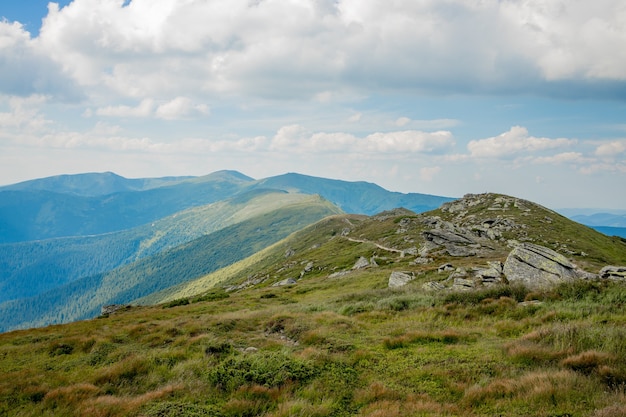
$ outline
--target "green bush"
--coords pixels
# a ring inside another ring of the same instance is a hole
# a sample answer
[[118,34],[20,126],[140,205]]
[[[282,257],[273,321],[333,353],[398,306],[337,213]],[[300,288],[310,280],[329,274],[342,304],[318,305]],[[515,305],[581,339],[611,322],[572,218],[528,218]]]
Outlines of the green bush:
[[180,298],[182,299],[177,299],[169,302],[165,304],[163,308],[171,308],[190,304],[190,303],[189,299],[185,298]]
[[305,361],[294,358],[285,353],[280,352],[262,353],[230,356],[209,371],[209,381],[214,385],[224,391],[231,392],[244,385],[256,384],[266,387],[279,387],[289,383],[300,383],[305,382],[315,376],[316,371],[313,365]]

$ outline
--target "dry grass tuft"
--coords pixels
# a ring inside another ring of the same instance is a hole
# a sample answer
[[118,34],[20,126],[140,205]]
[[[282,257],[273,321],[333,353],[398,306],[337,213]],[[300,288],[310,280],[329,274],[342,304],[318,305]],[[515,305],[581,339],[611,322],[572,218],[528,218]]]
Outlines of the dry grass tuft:
[[510,343],[505,345],[505,349],[508,355],[516,362],[529,366],[535,366],[541,364],[546,364],[555,362],[571,353],[571,351],[555,351],[554,349],[526,341],[522,337],[522,339]]
[[399,393],[386,387],[385,385],[379,382],[374,382],[365,388],[356,390],[354,394],[354,401],[356,404],[363,405],[385,400],[390,401],[396,401],[401,400],[403,396]]
[[580,354],[569,356],[562,360],[560,364],[565,367],[584,374],[590,374],[595,371],[597,371],[600,366],[604,365],[613,359],[613,356],[603,352],[593,350],[580,353]]
[[81,383],[57,388],[50,391],[45,395],[43,401],[45,406],[54,408],[75,405],[80,403],[86,399],[96,397],[101,393],[100,389],[94,385],[86,383]]
[[139,396],[129,397],[124,396],[120,397],[109,395],[101,396],[87,400],[77,408],[81,416],[98,417],[105,417],[117,415],[126,415],[138,409],[149,402],[168,397],[176,391],[182,389],[183,385],[168,385],[156,390],[148,392]]

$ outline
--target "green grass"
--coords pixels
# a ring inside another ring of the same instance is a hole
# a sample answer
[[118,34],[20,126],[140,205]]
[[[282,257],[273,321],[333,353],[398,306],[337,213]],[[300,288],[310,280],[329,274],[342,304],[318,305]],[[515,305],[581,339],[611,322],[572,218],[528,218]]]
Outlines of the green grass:
[[[605,320],[605,304],[623,290],[618,284],[572,291],[579,295],[559,298],[542,292],[543,304],[533,308],[523,307],[510,297],[486,298],[476,302],[452,301],[449,297],[425,294],[415,287],[399,291],[376,287],[382,275],[364,271],[331,283],[322,277],[311,278],[307,285],[320,290],[301,292],[286,288],[273,289],[269,298],[250,291],[163,308],[138,307],[100,319],[0,335],[0,370],[5,377],[0,382],[0,415],[90,415],[119,416],[210,415],[219,416],[358,415],[367,416],[398,415],[544,415],[608,415],[624,402],[626,350],[623,344],[626,313],[612,313],[612,321]],[[587,309],[585,316],[571,314],[575,302]],[[349,311],[348,306],[368,303],[372,306],[362,311]],[[398,309],[394,299],[405,300]]]
[[[386,252],[372,244],[349,241],[350,236],[401,249],[420,244],[419,215],[403,221],[407,213],[395,212],[380,218],[348,217],[350,226],[343,216],[328,218],[223,272],[218,281],[231,286],[259,277],[268,278],[243,290],[226,292],[223,288],[199,286],[156,306],[137,306],[97,319],[0,335],[0,415],[13,416],[297,416],[577,416],[618,417],[626,411],[625,285],[617,283],[578,282],[539,292],[504,286],[467,293],[434,293],[421,290],[422,283],[447,277],[437,272],[437,266],[448,261],[458,266],[484,265],[489,260],[503,260],[500,248],[487,258],[460,259],[437,255],[433,264],[411,265],[412,257]],[[416,279],[401,289],[388,289],[387,282],[393,270],[414,272]],[[350,270],[360,256],[387,258],[376,267]],[[274,287],[270,285],[287,277],[299,278],[295,286]],[[413,243],[396,233],[399,224],[407,224]],[[616,245],[615,255],[601,254],[608,264],[623,260]],[[345,270],[350,273],[332,278],[330,274]],[[314,268],[300,276],[310,261]],[[345,227],[351,228],[348,236],[341,236]]]

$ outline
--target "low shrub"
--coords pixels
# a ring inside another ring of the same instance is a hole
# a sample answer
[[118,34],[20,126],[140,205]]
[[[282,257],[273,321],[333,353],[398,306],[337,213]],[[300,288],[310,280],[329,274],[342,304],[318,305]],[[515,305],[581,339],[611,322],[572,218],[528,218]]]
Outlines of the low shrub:
[[247,355],[234,355],[227,358],[209,371],[209,380],[213,385],[226,392],[231,392],[244,385],[256,384],[266,387],[279,387],[289,383],[302,383],[313,377],[316,373],[315,367],[309,362],[295,358],[288,354],[281,352],[270,352]]
[[183,298],[179,299],[173,300],[165,304],[164,304],[163,308],[171,308],[190,304],[190,302],[188,298]]

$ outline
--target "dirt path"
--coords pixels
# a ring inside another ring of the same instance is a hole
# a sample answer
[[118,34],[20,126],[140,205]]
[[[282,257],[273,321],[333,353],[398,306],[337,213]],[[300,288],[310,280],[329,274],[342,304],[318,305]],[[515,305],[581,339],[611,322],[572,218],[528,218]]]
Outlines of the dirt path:
[[391,252],[398,253],[403,257],[404,257],[405,252],[406,251],[393,248],[390,248],[382,245],[375,242],[363,239],[357,239],[349,237],[346,237],[349,241],[359,243],[365,243],[372,244],[379,248],[380,249]]

